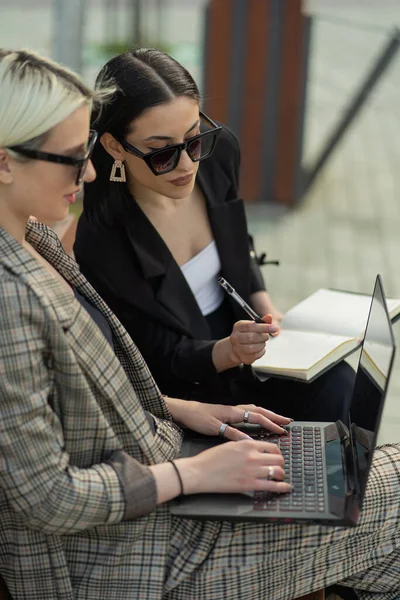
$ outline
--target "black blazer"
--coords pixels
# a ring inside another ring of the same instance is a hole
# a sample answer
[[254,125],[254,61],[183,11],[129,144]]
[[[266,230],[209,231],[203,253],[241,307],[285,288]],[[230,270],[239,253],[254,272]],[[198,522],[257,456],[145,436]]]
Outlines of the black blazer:
[[[215,340],[211,340],[210,329],[179,267],[161,237],[137,204],[133,201],[124,223],[106,229],[87,220],[84,214],[79,221],[74,251],[82,271],[123,324],[141,351],[162,392],[183,397],[192,395],[193,386],[209,385],[219,380],[211,356]],[[213,155],[199,166],[197,181],[205,196],[211,225],[221,261],[221,273],[247,302],[251,293],[265,288],[260,269],[253,255],[252,241],[248,234],[243,201],[238,198],[238,176],[240,152],[237,140],[228,129],[223,128]],[[241,308],[230,299],[235,321],[246,317]]]

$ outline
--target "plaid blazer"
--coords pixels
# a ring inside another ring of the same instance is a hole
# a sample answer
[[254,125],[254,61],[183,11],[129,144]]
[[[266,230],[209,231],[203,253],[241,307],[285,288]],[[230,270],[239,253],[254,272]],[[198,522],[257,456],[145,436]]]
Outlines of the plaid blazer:
[[[25,237],[60,273],[103,313],[112,328],[115,353],[81,305],[9,234],[0,228],[0,520],[0,570],[14,598],[38,599],[107,598],[120,598],[132,593],[132,575],[136,569],[152,580],[160,598],[164,571],[163,561],[153,559],[157,552],[165,555],[169,532],[169,520],[166,506],[155,509],[155,483],[145,466],[173,458],[179,455],[182,433],[172,422],[169,411],[142,357],[123,327],[80,272],[76,262],[65,254],[56,235],[43,224],[29,222]],[[116,470],[106,462],[115,450],[123,450],[138,461],[137,468],[129,473],[139,490],[141,483],[153,493],[138,498],[138,512],[149,516],[122,522],[126,508],[125,495]],[[128,588],[118,581],[114,590],[102,584],[126,560],[125,571],[131,571]],[[153,436],[143,408],[155,415],[157,433]],[[138,546],[137,554],[131,549],[145,534],[148,541],[145,554]],[[108,557],[96,564],[100,548]]]
[[[351,529],[310,526],[194,521],[172,518],[166,504],[155,508],[147,465],[176,457],[181,447],[181,431],[172,422],[168,410],[138,350],[112,313],[80,273],[75,262],[64,253],[57,237],[42,224],[28,224],[27,239],[56,269],[103,313],[112,328],[117,358],[98,328],[80,304],[6,232],[0,229],[0,572],[15,600],[118,600],[122,598],[144,600],[288,600],[341,580],[356,588],[361,600],[398,600],[400,552],[400,446],[386,446],[375,453],[359,527]],[[126,491],[109,459],[122,450],[132,462],[128,474],[140,492],[136,502],[136,513],[146,515],[126,521]],[[143,407],[155,415],[156,433],[153,437]]]

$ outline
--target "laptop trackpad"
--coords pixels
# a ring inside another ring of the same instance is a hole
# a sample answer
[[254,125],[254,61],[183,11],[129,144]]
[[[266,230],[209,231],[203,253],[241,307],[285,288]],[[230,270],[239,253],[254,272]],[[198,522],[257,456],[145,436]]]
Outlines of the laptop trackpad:
[[[225,443],[230,440],[220,438],[217,436],[206,436],[190,430],[186,430],[180,457],[187,457],[196,455],[201,452],[221,444]],[[247,435],[252,436],[257,435],[262,430],[259,425],[242,423],[240,424],[232,424],[232,426],[246,433]]]
[[201,452],[216,446],[220,444],[225,443],[225,440],[220,439],[217,437],[207,437],[205,436],[200,438],[186,439],[184,440],[180,457],[187,457],[196,455]]

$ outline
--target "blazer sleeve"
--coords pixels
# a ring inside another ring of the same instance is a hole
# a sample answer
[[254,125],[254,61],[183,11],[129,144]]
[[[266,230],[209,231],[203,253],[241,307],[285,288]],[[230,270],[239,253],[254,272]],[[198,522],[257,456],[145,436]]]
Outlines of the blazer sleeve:
[[[231,180],[234,190],[234,196],[239,198],[239,179],[241,154],[239,142],[235,134],[228,128],[224,126],[222,135],[217,145],[216,157],[225,172]],[[257,261],[257,257],[254,246],[253,237],[249,235],[250,271],[250,294],[267,288],[266,287],[260,267]]]
[[[164,324],[157,318],[151,316],[132,303],[122,299],[118,290],[113,287],[105,272],[98,269],[94,272],[90,267],[90,260],[83,254],[77,258],[82,272],[116,315],[138,347],[159,387],[163,393],[170,393],[170,385],[176,386],[177,380],[187,383],[211,383],[219,378],[212,359],[212,349],[217,340],[206,340],[196,339],[182,334],[176,330]],[[154,305],[155,315],[159,307]],[[139,288],[137,294],[141,293]]]
[[156,484],[150,470],[121,450],[111,454],[108,461],[83,468],[72,465],[65,447],[61,423],[51,407],[51,398],[55,383],[49,365],[52,361],[49,327],[45,311],[32,291],[14,279],[0,284],[0,388],[1,408],[0,431],[0,486],[10,505],[20,517],[27,527],[49,534],[71,533],[101,525],[117,523],[125,519],[138,517],[151,511],[156,506]]

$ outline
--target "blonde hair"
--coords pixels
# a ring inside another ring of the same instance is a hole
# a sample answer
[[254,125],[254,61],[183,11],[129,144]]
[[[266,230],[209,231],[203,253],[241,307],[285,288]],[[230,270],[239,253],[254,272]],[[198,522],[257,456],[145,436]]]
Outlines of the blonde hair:
[[93,91],[72,71],[48,59],[26,50],[0,50],[0,148],[10,147],[16,145],[20,145],[35,149],[39,148],[52,128],[63,121],[79,107],[87,103],[90,109],[93,102],[100,102],[114,91],[108,90],[101,94]]

